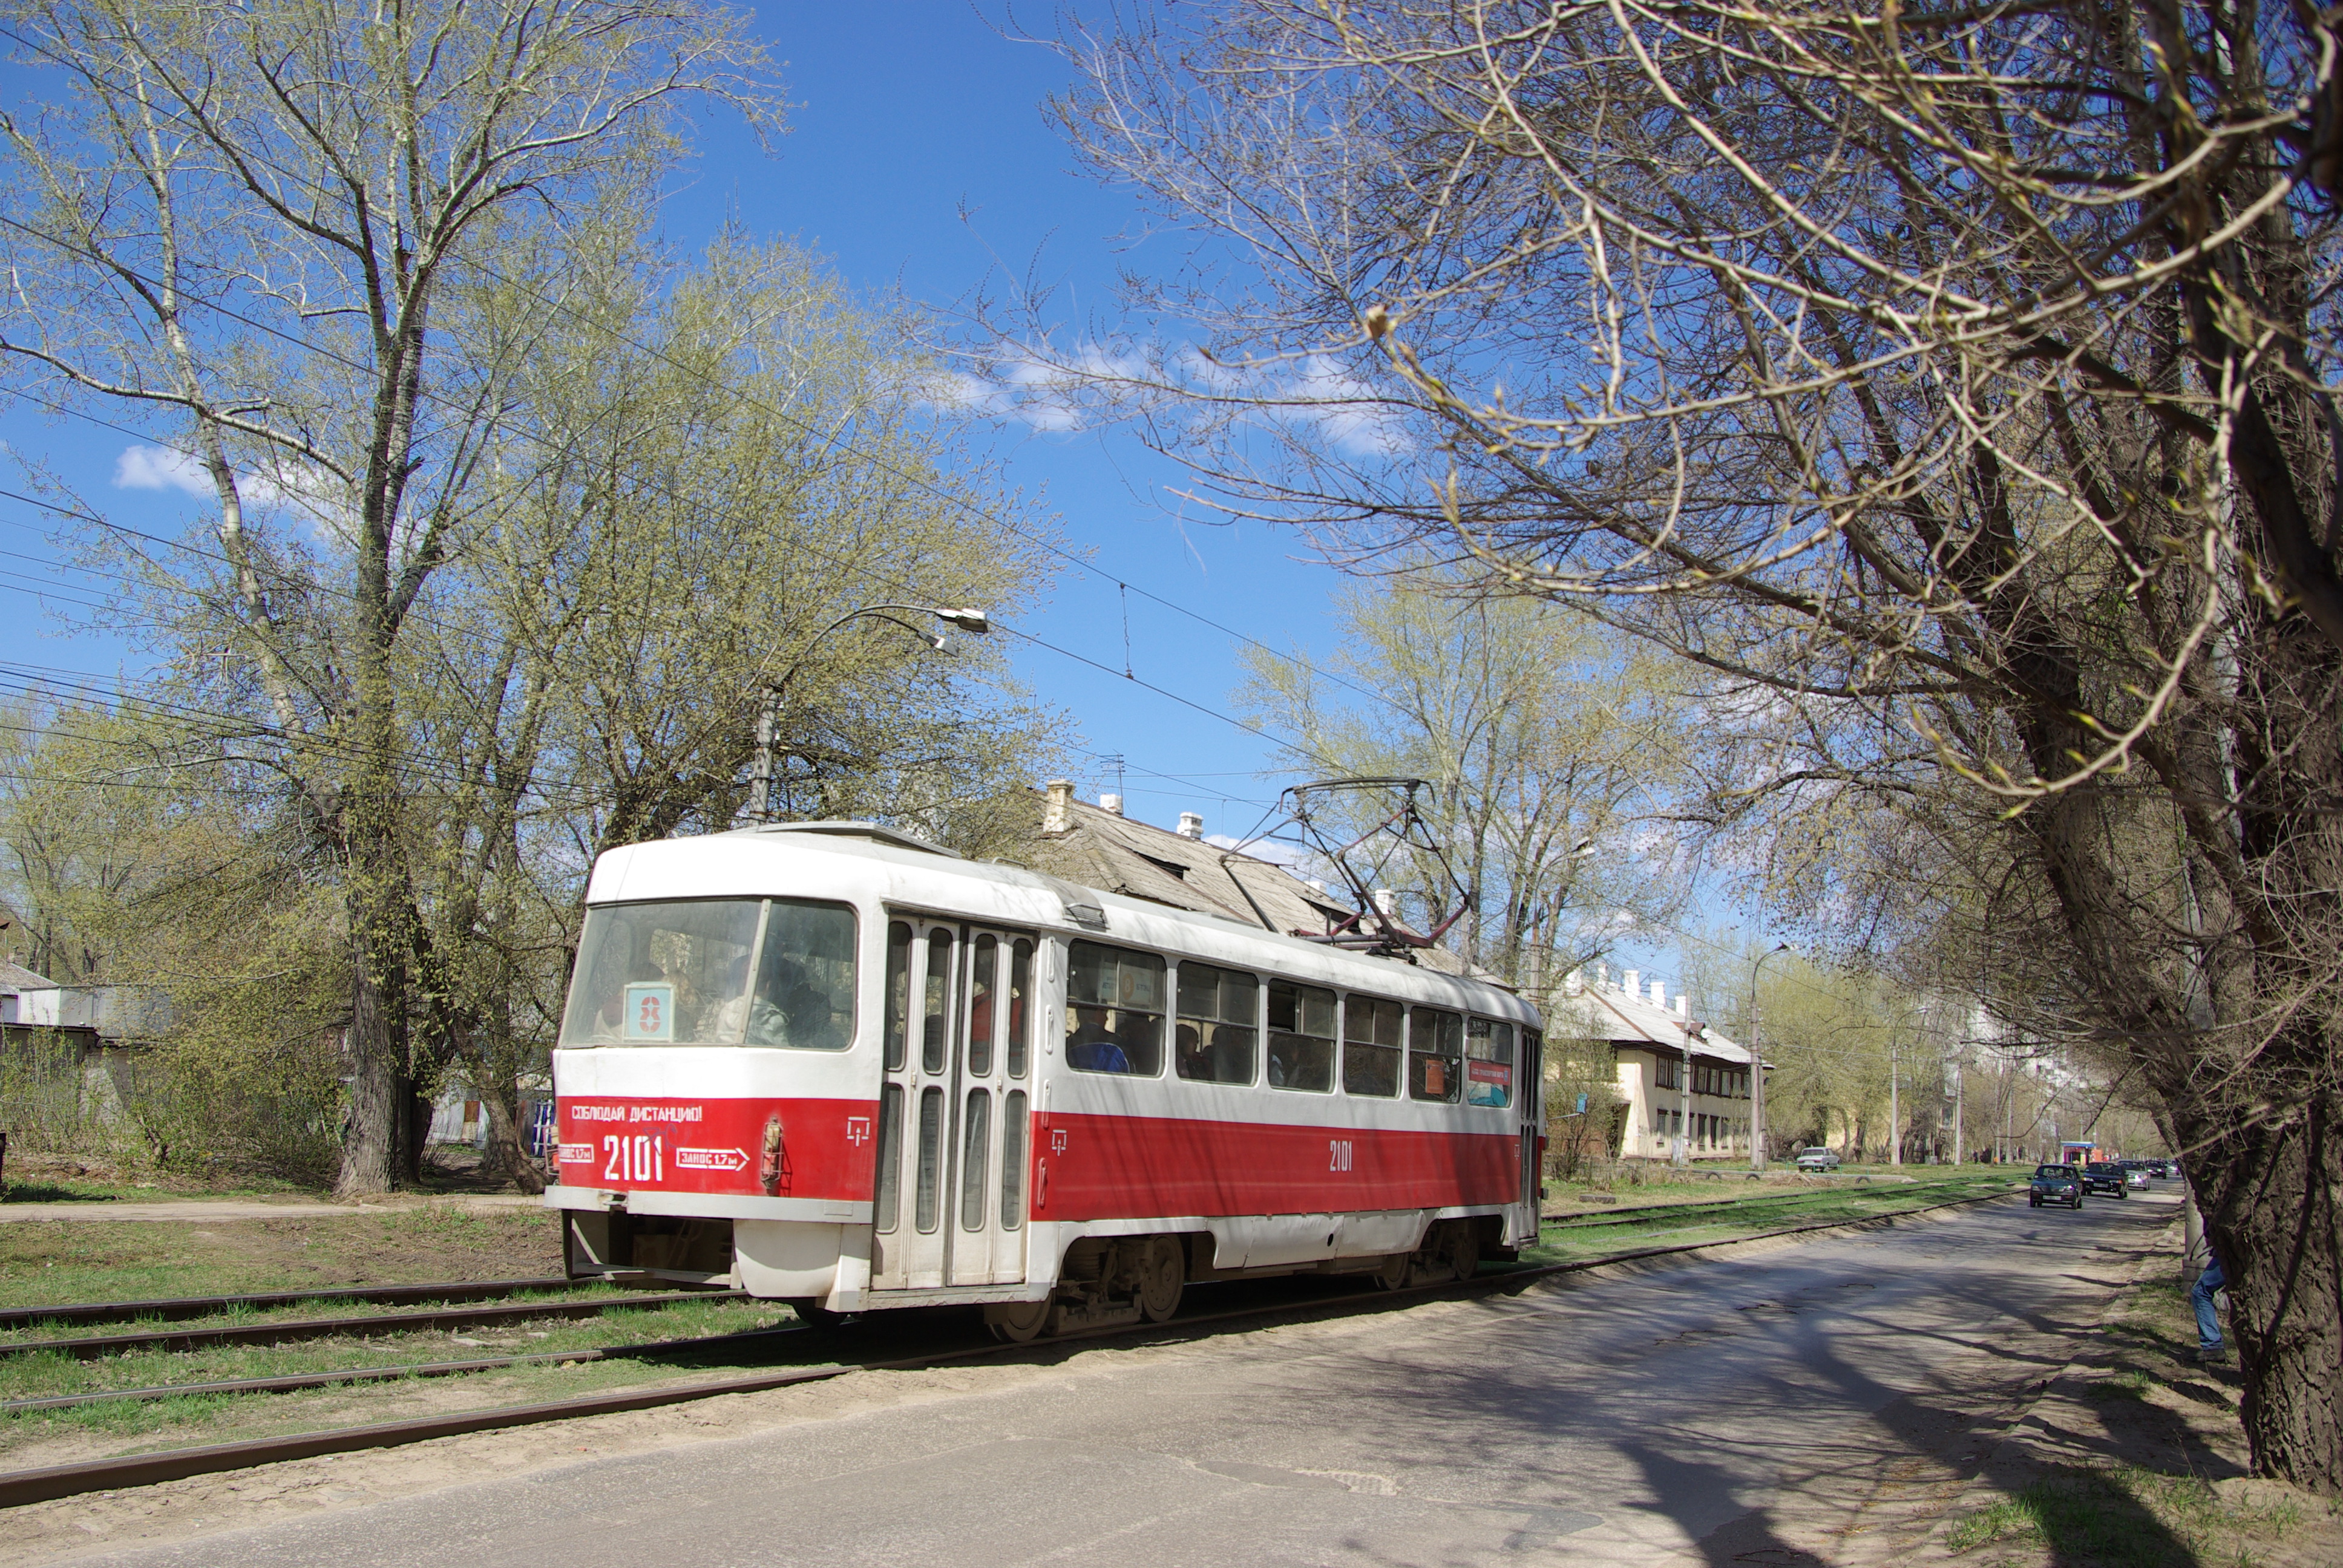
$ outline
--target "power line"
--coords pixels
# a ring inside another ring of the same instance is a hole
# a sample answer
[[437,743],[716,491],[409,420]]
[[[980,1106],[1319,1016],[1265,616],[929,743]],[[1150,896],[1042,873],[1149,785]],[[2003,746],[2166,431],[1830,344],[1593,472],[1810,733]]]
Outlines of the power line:
[[[809,436],[830,450],[853,457],[1061,558],[1075,568],[1115,585],[1121,593],[1137,592],[1144,598],[1353,692],[1404,712],[1391,698],[1330,672],[1156,593],[1100,570],[1064,547],[950,489],[856,446],[839,434],[821,429],[788,408],[754,397],[738,381],[726,381],[722,390],[739,404],[760,410]],[[663,349],[587,317],[582,312],[481,261],[459,256],[450,258],[618,342],[689,374],[702,375],[701,367],[687,366]],[[191,303],[308,352],[363,373],[369,367],[363,362],[209,299],[196,296]],[[117,267],[152,285],[156,280],[79,246],[0,215],[0,222],[37,240],[101,266]],[[419,397],[453,404],[425,389]],[[838,564],[853,567],[832,555]]]

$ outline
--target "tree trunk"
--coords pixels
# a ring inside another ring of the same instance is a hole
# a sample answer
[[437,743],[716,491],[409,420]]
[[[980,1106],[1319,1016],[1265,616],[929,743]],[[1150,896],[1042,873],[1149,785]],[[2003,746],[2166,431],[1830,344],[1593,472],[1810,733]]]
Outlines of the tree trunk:
[[2298,1110],[2261,1114],[2212,1143],[2191,1167],[2215,1173],[2221,1189],[2207,1193],[2205,1222],[2211,1247],[2226,1271],[2244,1384],[2242,1417],[2259,1470],[2328,1496],[2343,1491],[2343,1092],[2328,1084]]
[[485,1161],[487,1171],[511,1181],[522,1193],[542,1193],[546,1185],[543,1173],[525,1145],[524,1131],[518,1116],[518,1095],[515,1084],[501,1080],[482,1084],[478,1090],[488,1119],[488,1138]]
[[[392,1020],[398,1005],[386,997],[381,968],[362,940],[354,941],[354,991],[349,1048],[353,1069],[350,1105],[336,1193],[344,1198],[378,1194],[389,1191],[401,1161],[399,1110],[408,1094],[403,1050],[397,1048]],[[358,913],[353,910],[353,925],[358,924]]]

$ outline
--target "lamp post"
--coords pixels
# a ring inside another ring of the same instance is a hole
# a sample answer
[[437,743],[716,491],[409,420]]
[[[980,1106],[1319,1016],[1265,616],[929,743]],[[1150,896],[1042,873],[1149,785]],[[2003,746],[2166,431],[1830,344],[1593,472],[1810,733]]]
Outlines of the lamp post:
[[822,639],[852,621],[867,617],[883,619],[900,628],[940,652],[949,646],[943,635],[925,632],[897,618],[898,614],[930,615],[950,626],[979,636],[990,633],[991,626],[987,610],[973,607],[951,608],[892,603],[861,607],[838,618],[809,638],[788,669],[765,687],[756,730],[756,748],[751,775],[751,817],[761,824],[774,819],[772,799],[776,771],[774,750],[784,688]]
[[1752,1127],[1751,1170],[1753,1173],[1763,1172],[1766,1165],[1764,1097],[1764,1068],[1760,1040],[1758,988],[1764,963],[1780,954],[1793,950],[1785,941],[1753,961],[1750,997]]

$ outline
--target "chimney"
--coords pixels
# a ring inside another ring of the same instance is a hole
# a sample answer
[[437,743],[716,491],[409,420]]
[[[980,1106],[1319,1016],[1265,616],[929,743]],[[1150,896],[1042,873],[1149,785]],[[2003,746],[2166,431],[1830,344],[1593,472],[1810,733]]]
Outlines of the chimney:
[[1071,779],[1054,779],[1047,781],[1045,788],[1045,801],[1041,829],[1044,834],[1057,834],[1068,831],[1071,827],[1071,806],[1073,788]]
[[1203,835],[1203,819],[1198,812],[1184,811],[1180,814],[1178,830],[1180,836],[1193,839],[1201,839]]
[[1655,978],[1650,983],[1650,1000],[1654,1005],[1664,1010],[1668,1007],[1664,980]]
[[1688,1018],[1688,998],[1684,995],[1678,995],[1674,1000],[1674,1010],[1679,1018]]
[[1575,996],[1583,994],[1584,988],[1584,979],[1583,970],[1574,968],[1564,976],[1564,989],[1565,995]]
[[1099,805],[1101,809],[1116,817],[1123,816],[1123,797],[1118,793],[1102,793],[1099,799]]
[[1372,899],[1378,912],[1387,918],[1396,915],[1397,900],[1395,892],[1388,889],[1376,889],[1372,890]]
[[1596,968],[1596,989],[1607,989],[1610,983],[1607,961],[1598,961]]

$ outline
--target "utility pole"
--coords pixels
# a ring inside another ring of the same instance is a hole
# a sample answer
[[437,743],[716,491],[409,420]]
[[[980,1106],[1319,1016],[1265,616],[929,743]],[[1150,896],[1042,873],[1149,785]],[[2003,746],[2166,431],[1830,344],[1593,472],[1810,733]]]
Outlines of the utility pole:
[[1681,1168],[1688,1168],[1691,1164],[1690,1143],[1692,1121],[1690,1103],[1693,1066],[1692,1060],[1693,1026],[1688,1020],[1684,1027],[1683,1055],[1679,1089],[1679,1115],[1674,1151],[1674,1164]]
[[1956,1167],[1966,1162],[1965,1125],[1965,1051],[1954,1059],[1955,1091],[1955,1111],[1954,1163]]
[[1750,1034],[1752,1125],[1751,1171],[1763,1172],[1765,1168],[1765,1069],[1760,1040],[1758,989],[1763,965],[1776,955],[1793,950],[1784,941],[1753,962],[1750,992]]
[[924,632],[896,618],[895,612],[930,615],[954,628],[978,635],[989,634],[992,628],[986,609],[971,607],[951,608],[891,603],[861,607],[840,617],[809,638],[789,669],[764,687],[755,734],[756,745],[750,770],[751,817],[760,824],[774,820],[773,795],[778,769],[775,750],[784,691],[788,683],[821,639],[854,620],[867,616],[886,620],[910,633],[939,652],[950,647],[942,635]]
[[1890,1111],[1888,1133],[1890,1167],[1901,1167],[1900,1117],[1897,1061],[1896,1048],[1891,1036],[1888,1051],[1890,1061]]

